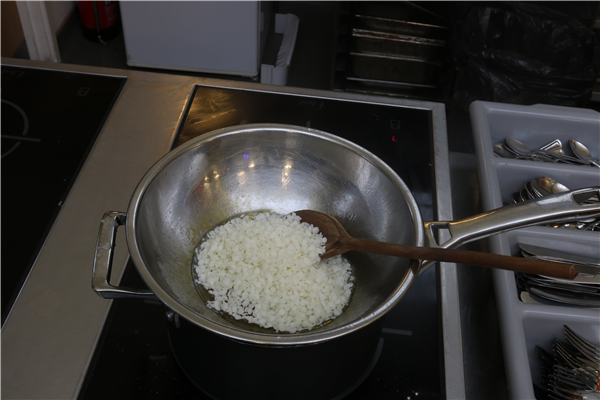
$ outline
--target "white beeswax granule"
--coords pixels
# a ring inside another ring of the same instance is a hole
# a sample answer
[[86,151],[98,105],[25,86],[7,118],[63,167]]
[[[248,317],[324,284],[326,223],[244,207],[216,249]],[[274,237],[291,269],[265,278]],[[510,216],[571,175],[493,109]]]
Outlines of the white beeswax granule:
[[312,328],[340,315],[344,307],[348,304],[353,284],[350,263],[338,256],[321,261],[319,256],[325,251],[325,239],[314,226],[302,222],[300,217],[294,214],[282,215],[270,213],[263,213],[252,216],[242,216],[214,229],[197,249],[194,267],[200,284],[214,296],[214,301],[206,302],[210,308],[227,313],[236,319],[242,319],[263,327],[291,333]]

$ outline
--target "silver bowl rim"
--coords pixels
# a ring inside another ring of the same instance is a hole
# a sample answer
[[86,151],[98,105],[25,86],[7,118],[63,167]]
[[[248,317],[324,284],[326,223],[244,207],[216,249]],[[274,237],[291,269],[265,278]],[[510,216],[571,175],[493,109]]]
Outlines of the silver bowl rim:
[[130,256],[137,270],[149,288],[170,310],[198,326],[233,340],[260,345],[273,346],[293,346],[320,343],[351,333],[377,320],[395,306],[408,290],[418,275],[420,261],[411,259],[408,271],[393,293],[372,312],[342,326],[328,330],[316,329],[312,331],[292,334],[288,333],[269,334],[252,332],[223,325],[205,318],[185,306],[168,294],[154,278],[145,265],[139,249],[136,233],[138,210],[146,192],[157,175],[173,161],[187,152],[213,140],[227,136],[258,131],[285,131],[315,137],[335,143],[358,154],[378,167],[402,192],[413,218],[415,245],[423,247],[424,237],[423,220],[417,203],[409,189],[397,174],[379,158],[367,150],[348,140],[320,130],[285,124],[245,124],[220,129],[206,133],[188,141],[167,153],[148,170],[138,184],[132,196],[128,206],[126,225],[126,237]]

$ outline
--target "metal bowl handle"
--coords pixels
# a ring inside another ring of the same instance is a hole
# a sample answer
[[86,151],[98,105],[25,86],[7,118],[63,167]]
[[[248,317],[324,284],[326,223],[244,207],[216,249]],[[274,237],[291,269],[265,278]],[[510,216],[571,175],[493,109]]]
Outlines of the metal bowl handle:
[[154,293],[148,290],[113,286],[109,284],[117,229],[120,225],[124,225],[127,217],[127,213],[111,211],[104,214],[101,223],[96,248],[92,276],[92,288],[97,294],[106,299],[125,298],[139,298],[156,299]]
[[[600,216],[600,201],[587,201],[593,197],[600,198],[600,187],[590,187],[522,202],[499,208],[462,220],[451,222],[424,222],[426,246],[430,247],[455,248],[466,243],[500,233],[524,227],[554,222],[564,222]],[[436,233],[437,229],[444,229],[448,231],[450,239],[440,244],[436,239]],[[431,265],[432,261],[424,261],[421,267],[421,272]]]

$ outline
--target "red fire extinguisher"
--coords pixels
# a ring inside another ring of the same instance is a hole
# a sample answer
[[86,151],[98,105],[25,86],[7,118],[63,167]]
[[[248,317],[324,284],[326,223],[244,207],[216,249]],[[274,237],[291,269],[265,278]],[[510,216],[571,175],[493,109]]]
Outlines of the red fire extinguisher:
[[112,1],[78,1],[78,5],[82,26],[82,31],[85,38],[89,40],[99,42],[105,45],[105,42],[115,38],[120,32],[120,20],[118,2]]

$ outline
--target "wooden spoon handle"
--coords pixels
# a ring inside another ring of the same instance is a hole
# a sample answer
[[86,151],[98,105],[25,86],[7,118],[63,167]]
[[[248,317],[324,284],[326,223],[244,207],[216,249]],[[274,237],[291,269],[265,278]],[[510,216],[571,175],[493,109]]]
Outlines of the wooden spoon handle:
[[435,248],[429,248],[414,246],[379,242],[361,239],[351,238],[347,243],[348,250],[355,250],[387,255],[422,260],[450,262],[497,268],[511,271],[541,275],[570,280],[576,278],[579,273],[575,265],[525,258],[507,256],[489,253],[464,250]]

